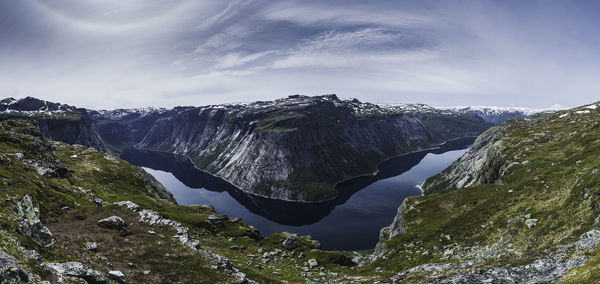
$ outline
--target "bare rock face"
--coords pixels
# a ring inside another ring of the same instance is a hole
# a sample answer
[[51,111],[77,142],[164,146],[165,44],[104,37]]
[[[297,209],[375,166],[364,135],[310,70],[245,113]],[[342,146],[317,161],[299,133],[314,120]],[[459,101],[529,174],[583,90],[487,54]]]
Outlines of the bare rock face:
[[47,247],[52,247],[54,243],[52,232],[47,227],[43,225],[39,218],[39,208],[33,204],[33,202],[30,196],[26,195],[23,200],[17,203],[17,215],[20,220],[19,228],[17,229],[20,234],[31,237],[33,241],[42,246]]
[[491,128],[478,137],[471,148],[448,168],[439,174],[426,180],[422,187],[425,194],[433,193],[443,189],[468,187],[475,185],[501,182],[499,179],[507,167],[504,165],[506,160],[502,153],[503,146],[502,133],[504,126],[500,125]]
[[380,232],[379,241],[376,246],[374,255],[378,255],[382,254],[385,250],[385,241],[386,241],[397,235],[406,233],[406,229],[404,224],[405,222],[402,216],[402,212],[404,211],[405,205],[403,202],[402,204],[398,209],[397,214],[394,218],[393,222],[389,226],[382,228]]
[[285,99],[241,105],[225,105],[190,108],[166,118],[156,120],[145,136],[135,144],[136,148],[184,155],[190,158],[197,167],[225,180],[246,192],[275,199],[301,201],[321,201],[336,198],[337,192],[332,186],[337,182],[350,177],[375,171],[378,163],[388,157],[428,147],[455,138],[478,135],[491,125],[477,116],[440,110],[423,105],[385,106],[341,99],[333,94],[315,97],[296,96]]

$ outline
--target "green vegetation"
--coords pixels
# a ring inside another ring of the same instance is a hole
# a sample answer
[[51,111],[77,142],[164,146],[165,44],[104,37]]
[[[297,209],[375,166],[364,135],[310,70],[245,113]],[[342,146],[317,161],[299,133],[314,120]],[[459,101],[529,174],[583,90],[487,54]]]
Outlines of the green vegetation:
[[[600,112],[595,110],[583,111],[576,109],[507,122],[503,132],[496,136],[502,146],[500,151],[504,166],[515,163],[501,178],[503,185],[493,184],[482,184],[460,189],[444,188],[443,181],[430,195],[414,197],[405,200],[405,209],[402,214],[408,233],[396,236],[386,242],[386,259],[377,261],[377,265],[390,269],[405,269],[420,264],[440,261],[474,259],[468,252],[483,248],[494,248],[498,253],[489,257],[479,268],[524,265],[551,253],[560,247],[577,240],[581,234],[597,226],[597,218],[600,214],[600,177],[597,173],[600,169]],[[573,279],[597,279],[598,271],[592,263],[599,260],[597,254],[587,265],[573,272]],[[530,228],[523,221],[528,219],[535,219]],[[445,178],[440,175],[432,178],[439,181]],[[450,257],[444,257],[445,251],[450,251]],[[511,219],[516,220],[513,225],[508,224]]]

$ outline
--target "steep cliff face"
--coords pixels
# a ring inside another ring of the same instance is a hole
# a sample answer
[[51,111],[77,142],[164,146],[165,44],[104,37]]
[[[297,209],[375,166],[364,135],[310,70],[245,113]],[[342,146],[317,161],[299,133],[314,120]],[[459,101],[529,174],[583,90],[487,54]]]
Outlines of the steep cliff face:
[[21,118],[27,118],[36,120],[44,136],[50,139],[71,144],[78,144],[91,147],[100,150],[106,150],[105,145],[98,136],[92,119],[88,114],[87,110],[62,104],[45,101],[30,97],[17,100],[10,98],[0,101],[0,119]]
[[154,108],[138,109],[120,109],[108,111],[104,110],[98,111],[88,111],[94,122],[94,128],[105,145],[108,152],[117,156],[121,154],[132,147],[137,143],[142,140],[157,120],[170,117],[183,111],[191,107],[177,107],[173,109],[158,109]]
[[333,186],[336,182],[352,176],[371,173],[379,162],[388,157],[431,146],[453,138],[477,135],[490,126],[479,117],[442,111],[421,105],[395,106],[382,106],[360,102],[356,100],[342,100],[333,95],[315,97],[296,96],[270,102],[261,102],[245,105],[225,105],[189,109],[168,118],[157,120],[143,140],[136,144],[137,148],[182,154],[190,157],[196,166],[228,181],[245,191],[277,199],[311,201],[332,199],[337,193]]

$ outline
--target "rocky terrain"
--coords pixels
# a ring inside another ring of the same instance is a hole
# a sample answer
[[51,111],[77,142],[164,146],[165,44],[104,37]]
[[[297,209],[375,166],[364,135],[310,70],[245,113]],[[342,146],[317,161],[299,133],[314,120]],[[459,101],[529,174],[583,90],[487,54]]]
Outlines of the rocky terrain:
[[600,252],[598,167],[600,160],[599,136],[600,109],[594,104],[574,109],[513,120],[492,128],[479,137],[472,149],[443,172],[423,183],[425,195],[406,198],[391,226],[382,229],[380,242],[374,251],[352,252],[323,251],[311,237],[285,233],[264,237],[255,229],[239,219],[219,214],[209,206],[179,206],[165,189],[143,170],[96,149],[47,140],[35,121],[9,119],[0,122],[0,283],[158,283],[171,282],[194,283],[268,283],[272,282],[311,283],[546,283],[555,281],[569,283],[595,283],[600,277]]

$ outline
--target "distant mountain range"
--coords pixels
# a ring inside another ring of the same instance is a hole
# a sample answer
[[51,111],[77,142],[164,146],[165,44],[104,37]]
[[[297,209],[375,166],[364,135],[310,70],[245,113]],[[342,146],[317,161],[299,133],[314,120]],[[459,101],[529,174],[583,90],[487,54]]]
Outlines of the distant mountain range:
[[340,99],[335,94],[310,97],[298,95],[272,101],[261,101],[243,104],[228,104],[193,107],[122,109],[97,111],[49,102],[30,97],[18,100],[11,98],[0,101],[0,118],[30,118],[36,120],[45,136],[55,140],[92,147],[118,156],[128,149],[133,148],[186,155],[198,168],[220,177],[246,192],[275,199],[298,201],[320,201],[332,199],[338,194],[333,185],[340,181],[356,175],[370,174],[376,170],[377,164],[388,157],[434,146],[445,141],[467,136],[476,136],[494,124],[510,119],[529,115],[534,111],[517,108],[436,108],[421,104],[386,105],[361,102],[355,99]]

